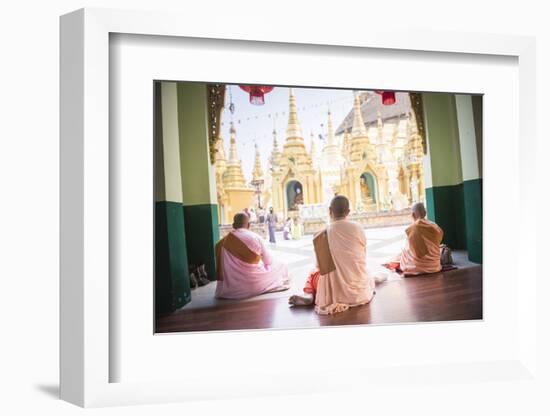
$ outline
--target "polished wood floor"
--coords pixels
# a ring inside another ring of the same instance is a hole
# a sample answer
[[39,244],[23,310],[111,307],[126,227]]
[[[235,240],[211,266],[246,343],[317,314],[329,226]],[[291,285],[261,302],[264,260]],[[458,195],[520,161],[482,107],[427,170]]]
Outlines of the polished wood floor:
[[187,310],[183,309],[173,314],[159,318],[157,322],[157,332],[175,332],[283,328],[306,328],[335,325],[381,324],[395,323],[482,319],[482,266],[476,266],[436,274],[390,281],[377,285],[377,292],[370,304],[354,308],[342,313],[331,316],[319,316],[309,307],[289,307],[285,298],[256,300],[218,305],[201,309]]

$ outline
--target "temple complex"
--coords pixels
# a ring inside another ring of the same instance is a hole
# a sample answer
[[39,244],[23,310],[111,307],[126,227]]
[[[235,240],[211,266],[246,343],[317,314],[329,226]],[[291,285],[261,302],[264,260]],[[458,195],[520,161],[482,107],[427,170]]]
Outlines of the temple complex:
[[353,107],[334,131],[332,116],[328,111],[324,145],[319,153],[315,136],[311,133],[309,151],[306,147],[298,117],[296,101],[293,91],[289,88],[289,112],[285,138],[282,149],[279,148],[277,132],[273,130],[273,143],[267,169],[263,171],[259,150],[256,144],[254,168],[249,183],[244,177],[240,161],[237,156],[235,127],[231,124],[229,157],[226,161],[222,140],[218,140],[218,151],[216,155],[216,171],[219,214],[222,224],[230,223],[234,213],[246,207],[265,208],[273,207],[279,218],[300,216],[300,208],[319,207],[318,212],[326,212],[325,206],[335,194],[343,194],[349,197],[355,214],[397,211],[403,210],[415,202],[424,200],[423,147],[408,93],[396,93],[396,104],[389,106],[382,106],[376,92],[355,93]]
[[408,93],[396,93],[396,103],[388,109],[383,109],[385,113],[383,118],[382,108],[375,93],[366,92],[355,97],[353,109],[340,126],[337,131],[342,139],[342,154],[344,162],[341,166],[341,177],[340,192],[350,198],[350,202],[357,212],[400,210],[409,206],[413,203],[424,199],[422,158],[423,154],[422,139],[418,132],[414,115],[411,109]]
[[[286,139],[280,157],[272,158],[271,173],[272,177],[271,192],[271,203],[275,212],[280,213],[284,217],[298,215],[300,205],[318,204],[323,202],[321,174],[320,170],[315,167],[317,160],[315,145],[307,152],[297,114],[295,98],[290,88],[289,99],[289,117],[286,132]],[[272,154],[276,154],[275,147]]]

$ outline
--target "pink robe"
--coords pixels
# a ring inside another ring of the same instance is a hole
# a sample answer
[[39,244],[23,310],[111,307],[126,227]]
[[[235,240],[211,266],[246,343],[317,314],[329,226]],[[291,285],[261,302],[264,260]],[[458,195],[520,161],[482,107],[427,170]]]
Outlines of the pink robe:
[[217,283],[215,296],[219,298],[238,299],[242,299],[252,297],[264,293],[272,291],[279,288],[288,282],[288,272],[286,264],[276,261],[266,247],[261,237],[255,233],[247,229],[240,229],[230,231],[252,251],[261,257],[260,263],[252,264],[243,261],[234,256],[225,249],[221,248],[223,269],[223,280],[218,280]]
[[345,311],[350,307],[361,305],[370,302],[374,294],[375,284],[374,280],[367,272],[366,258],[367,252],[365,231],[358,223],[344,219],[333,221],[327,228],[327,236],[331,254],[336,270],[320,276],[316,286],[315,303],[315,311],[319,314],[326,315]]
[[443,232],[438,225],[425,219],[420,219],[407,228],[407,240],[406,245],[396,260],[399,262],[399,267],[405,275],[413,275],[429,273],[435,273],[441,271],[440,246],[443,236]]

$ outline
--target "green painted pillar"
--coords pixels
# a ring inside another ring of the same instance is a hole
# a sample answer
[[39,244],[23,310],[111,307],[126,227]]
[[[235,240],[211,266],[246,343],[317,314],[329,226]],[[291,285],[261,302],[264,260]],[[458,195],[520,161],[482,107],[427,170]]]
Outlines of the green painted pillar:
[[480,126],[481,120],[481,96],[463,95],[456,95],[457,119],[458,123],[462,166],[465,224],[465,234],[469,260],[478,263],[482,263],[482,190],[481,167],[481,130]]
[[154,86],[155,127],[154,131],[155,153],[155,308],[157,315],[171,312],[183,306],[191,300],[190,283],[187,264],[187,254],[185,234],[185,226],[182,199],[180,168],[178,119],[177,114],[177,92],[176,83],[170,82],[157,82]]
[[461,154],[455,96],[447,93],[425,93],[421,95],[423,101],[428,153],[424,159],[424,168],[426,192],[426,203],[429,219],[437,223],[444,231],[444,243],[455,249],[466,249],[465,216],[464,211]]
[[190,264],[199,264],[204,263],[210,280],[215,280],[215,245],[219,238],[219,226],[215,174],[214,168],[210,162],[210,154],[208,136],[208,113],[207,90],[206,85],[201,83],[178,83],[177,90],[178,101],[179,149],[181,164],[181,181],[188,260]]

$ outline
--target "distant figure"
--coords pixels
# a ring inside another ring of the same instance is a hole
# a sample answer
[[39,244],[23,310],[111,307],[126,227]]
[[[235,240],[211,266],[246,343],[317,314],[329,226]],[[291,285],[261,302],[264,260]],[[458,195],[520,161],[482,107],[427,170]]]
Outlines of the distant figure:
[[269,239],[270,243],[276,243],[275,232],[277,220],[276,216],[273,211],[273,207],[270,207],[266,220],[269,233]]
[[413,224],[406,229],[407,241],[400,254],[395,257],[388,263],[383,266],[393,270],[400,270],[406,275],[414,275],[439,272],[442,268],[441,263],[440,246],[444,234],[441,228],[436,224],[426,219],[426,209],[421,202],[413,204],[412,211]]
[[291,233],[293,240],[297,240],[301,239],[302,235],[302,226],[299,221],[298,218],[294,218],[294,219],[291,223]]
[[250,224],[251,223],[256,223],[257,221],[257,217],[255,212],[253,208],[249,211]]
[[292,224],[292,220],[289,216],[285,222],[283,230],[283,236],[284,240],[290,240],[290,235]]
[[268,292],[281,291],[289,289],[287,264],[276,261],[265,246],[262,238],[257,234],[249,230],[249,218],[243,211],[234,216],[233,230],[229,233],[216,244],[216,258],[217,284],[215,296],[219,298],[242,299]]
[[250,220],[250,215],[251,215],[248,208],[247,207],[243,209],[243,211],[248,217]]
[[264,209],[259,209],[258,214],[259,223],[262,224],[265,222],[265,213]]
[[331,222],[326,229],[316,234],[313,240],[317,270],[311,273],[303,290],[304,295],[294,295],[289,298],[289,303],[294,306],[303,306],[315,304],[315,312],[324,315],[342,312],[352,307],[368,303],[374,297],[375,280],[367,274],[366,257],[366,235],[360,224],[346,219],[350,211],[348,198],[342,195],[333,197],[329,209]]

